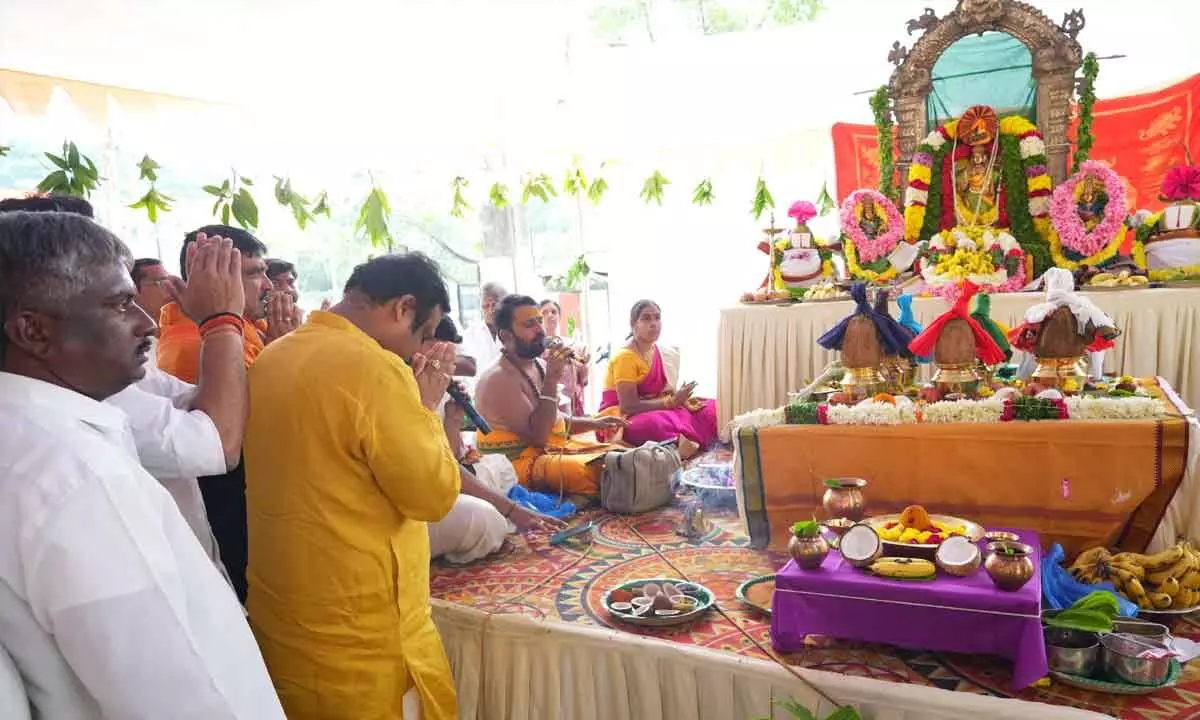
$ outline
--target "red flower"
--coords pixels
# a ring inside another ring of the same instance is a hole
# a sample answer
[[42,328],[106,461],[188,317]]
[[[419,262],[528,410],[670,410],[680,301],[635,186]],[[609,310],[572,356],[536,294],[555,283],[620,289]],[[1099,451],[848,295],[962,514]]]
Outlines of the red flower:
[[1164,179],[1162,186],[1163,200],[1172,202],[1187,200],[1200,200],[1200,167],[1194,166],[1179,166],[1171,169]]

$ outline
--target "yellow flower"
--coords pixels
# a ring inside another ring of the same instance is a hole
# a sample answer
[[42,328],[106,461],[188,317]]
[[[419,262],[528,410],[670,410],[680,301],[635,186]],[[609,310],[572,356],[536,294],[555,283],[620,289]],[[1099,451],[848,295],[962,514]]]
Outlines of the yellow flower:
[[917,180],[925,182],[927,184],[931,182],[931,168],[925,166],[920,164],[913,164],[909,176],[910,182]]
[[1042,174],[1031,178],[1028,182],[1028,188],[1030,191],[1039,190],[1048,190],[1052,189],[1052,180],[1048,174]]

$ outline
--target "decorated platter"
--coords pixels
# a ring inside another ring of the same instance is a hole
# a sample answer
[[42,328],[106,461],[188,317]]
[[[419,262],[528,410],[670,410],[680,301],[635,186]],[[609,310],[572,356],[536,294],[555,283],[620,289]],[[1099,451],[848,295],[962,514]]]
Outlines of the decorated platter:
[[1183,668],[1177,660],[1172,659],[1166,680],[1161,685],[1151,686],[1136,685],[1118,681],[1073,675],[1055,670],[1050,670],[1049,674],[1054,680],[1073,687],[1096,692],[1123,695],[1145,695],[1176,684],[1181,676]]
[[670,627],[686,624],[705,614],[715,604],[715,596],[712,591],[702,585],[670,578],[648,578],[629,581],[607,592],[603,598],[603,606],[614,619],[627,624],[642,627]]
[[775,574],[757,576],[741,584],[736,591],[736,598],[745,605],[769,617],[771,613],[771,604],[775,588]]
[[[879,533],[884,545],[884,555],[910,555],[933,560],[939,543],[902,542],[887,538],[887,531],[891,529],[892,524],[900,524],[902,512],[868,518],[863,521],[870,525]],[[960,517],[938,514],[930,514],[929,517],[934,523],[945,527],[962,529],[961,534],[973,542],[978,542],[983,539],[986,531],[981,525]]]

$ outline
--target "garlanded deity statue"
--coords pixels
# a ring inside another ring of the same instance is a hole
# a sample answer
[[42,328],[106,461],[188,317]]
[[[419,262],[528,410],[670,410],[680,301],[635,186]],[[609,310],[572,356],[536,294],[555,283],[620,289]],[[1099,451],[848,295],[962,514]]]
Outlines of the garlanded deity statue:
[[869,195],[864,195],[861,200],[861,217],[858,222],[859,227],[867,238],[875,240],[886,226],[886,221],[877,208],[876,203],[873,197]]
[[999,206],[1000,170],[997,160],[999,123],[993,109],[983,106],[976,106],[967,110],[959,121],[955,141],[970,147],[967,157],[956,161],[954,170],[955,178],[955,205],[957,221],[960,226],[994,226],[999,217]]
[[1077,204],[1077,210],[1079,217],[1083,222],[1086,230],[1090,232],[1098,225],[1103,217],[1108,201],[1107,194],[1099,187],[1097,178],[1093,175],[1086,175],[1081,182]]

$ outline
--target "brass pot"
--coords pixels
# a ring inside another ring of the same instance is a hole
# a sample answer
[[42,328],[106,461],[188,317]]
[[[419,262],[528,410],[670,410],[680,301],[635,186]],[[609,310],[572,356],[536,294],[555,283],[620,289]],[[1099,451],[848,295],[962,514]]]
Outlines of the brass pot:
[[1037,357],[1037,364],[1032,377],[1045,387],[1057,388],[1062,389],[1068,379],[1074,379],[1076,388],[1082,388],[1087,380],[1088,370],[1085,356],[1078,357]]
[[988,554],[984,564],[985,570],[998,589],[1006,591],[1017,591],[1027,583],[1034,575],[1033,548],[1025,544],[1014,542],[996,542],[988,544]]
[[[824,509],[830,518],[844,518],[856,522],[863,518],[865,510],[865,502],[862,490],[868,485],[866,480],[858,478],[839,478],[827,481],[827,486],[822,499]],[[833,483],[838,485],[832,488]]]
[[977,371],[983,384],[990,385],[994,378],[995,372],[999,365],[993,366],[979,361]]
[[878,366],[858,368],[847,368],[840,382],[842,390],[855,399],[861,399],[873,396],[886,388],[886,381]]
[[932,381],[940,386],[945,386],[952,391],[962,392],[962,388],[973,385],[979,382],[981,378],[977,370],[977,362],[967,363],[938,363]]
[[891,355],[884,358],[881,369],[886,381],[887,389],[893,393],[901,393],[915,381],[916,368],[908,358],[898,355]]
[[788,549],[789,553],[798,566],[804,569],[812,570],[820,568],[830,550],[829,543],[818,533],[812,536],[792,536],[789,542]]

